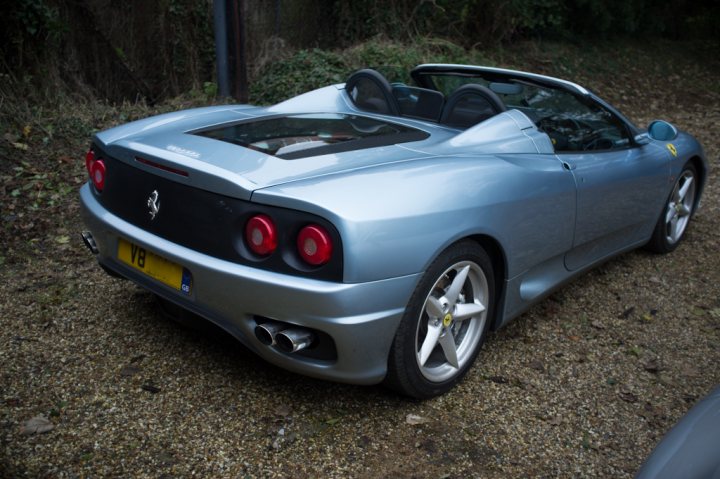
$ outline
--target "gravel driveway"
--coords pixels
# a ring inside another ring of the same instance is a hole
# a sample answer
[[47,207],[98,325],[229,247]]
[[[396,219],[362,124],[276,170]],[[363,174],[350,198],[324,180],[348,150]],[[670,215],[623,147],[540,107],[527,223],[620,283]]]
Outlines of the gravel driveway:
[[[693,404],[720,382],[720,333],[720,192],[718,185],[720,91],[678,92],[678,79],[658,72],[653,76],[617,78],[628,83],[627,91],[589,77],[584,82],[605,94],[640,125],[660,116],[695,134],[703,143],[714,169],[702,203],[684,242],[675,253],[661,257],[637,250],[610,261],[568,285],[489,338],[468,378],[448,395],[424,402],[409,401],[379,387],[356,387],[313,380],[269,366],[211,327],[199,332],[167,320],[149,292],[103,274],[78,239],[80,228],[76,200],[67,201],[43,237],[7,238],[0,288],[0,477],[483,477],[632,476],[659,439]],[[628,97],[623,92],[645,87],[654,81],[649,97]],[[699,66],[695,78],[710,79],[714,73]],[[80,159],[81,150],[66,153]],[[80,165],[73,172],[82,178]]]

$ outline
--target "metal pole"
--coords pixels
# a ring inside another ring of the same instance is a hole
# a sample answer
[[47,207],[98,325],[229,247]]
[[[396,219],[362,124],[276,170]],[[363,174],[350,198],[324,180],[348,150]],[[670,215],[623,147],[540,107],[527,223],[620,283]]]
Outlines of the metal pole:
[[234,51],[235,55],[234,86],[233,90],[235,99],[243,103],[248,101],[247,61],[246,54],[246,42],[245,19],[246,13],[244,0],[231,0],[233,7],[233,20],[235,47]]
[[231,96],[230,89],[230,82],[228,66],[228,41],[226,11],[226,0],[214,0],[213,2],[216,55],[218,90],[218,95],[223,98]]

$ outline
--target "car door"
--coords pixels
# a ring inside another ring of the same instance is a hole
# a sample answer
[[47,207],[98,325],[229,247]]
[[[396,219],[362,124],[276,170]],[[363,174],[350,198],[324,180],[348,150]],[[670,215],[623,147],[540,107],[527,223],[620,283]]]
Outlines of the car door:
[[649,237],[660,213],[669,176],[670,158],[666,151],[654,144],[638,145],[633,141],[631,129],[623,120],[591,98],[577,96],[564,92],[555,95],[554,112],[541,123],[551,137],[556,148],[556,154],[573,175],[577,187],[576,219],[572,249],[565,256],[566,269],[576,270],[632,245],[637,245]]
[[646,240],[651,233],[662,207],[669,171],[669,159],[664,151],[655,145],[645,145],[594,153],[571,153],[558,155],[569,167],[575,179],[577,191],[575,231],[572,250],[564,257],[566,266],[570,271],[581,268],[618,251]]

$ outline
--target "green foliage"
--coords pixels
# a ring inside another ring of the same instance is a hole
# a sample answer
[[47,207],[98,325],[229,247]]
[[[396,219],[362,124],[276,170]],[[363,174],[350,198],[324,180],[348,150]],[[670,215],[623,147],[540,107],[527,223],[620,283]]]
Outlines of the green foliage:
[[217,83],[213,82],[204,82],[203,85],[203,93],[210,98],[215,98],[213,97],[217,96],[218,91],[218,87]]
[[[512,44],[529,39],[581,42],[596,38],[606,40],[620,35],[657,43],[655,38],[698,39],[715,46],[720,38],[720,2],[694,2],[690,0],[368,0],[305,0],[296,2],[274,2],[274,9],[266,2],[246,2],[247,53],[252,102],[271,103],[323,84],[343,81],[352,70],[366,66],[394,65],[404,68],[423,62],[489,63],[472,51],[508,49]],[[216,94],[215,76],[215,48],[211,0],[158,0],[151,2],[40,0],[17,0],[7,3],[0,18],[0,75],[0,83],[7,80],[20,85],[31,101],[53,101],[56,96],[91,96],[116,102],[145,98],[152,102],[194,92],[209,98]],[[346,48],[341,54],[327,49]]]
[[378,38],[374,39],[341,51],[311,50],[302,50],[287,59],[270,63],[258,72],[257,79],[251,84],[250,101],[257,104],[271,104],[310,90],[330,84],[344,82],[350,73],[358,69],[368,67],[378,68],[392,81],[402,81],[410,84],[409,71],[418,64],[432,62],[494,64],[475,50],[470,52],[460,46],[445,40],[429,38],[422,38],[410,43],[404,43]]
[[430,38],[419,38],[412,42],[406,43],[376,38],[358,45],[346,51],[347,61],[354,67],[389,65],[401,67],[407,70],[420,63],[428,62],[464,63],[469,58],[465,49],[458,45],[445,40]]
[[337,38],[342,44],[349,45],[382,33],[390,38],[406,40],[424,36],[438,36],[452,39],[466,46],[502,44],[521,38],[536,37],[561,37],[577,39],[621,34],[626,36],[659,35],[675,38],[717,38],[720,33],[720,4],[716,1],[709,5],[688,0],[427,0],[419,2],[412,0],[369,0],[361,2],[346,0],[338,0],[332,3]]
[[342,43],[353,43],[381,33],[392,38],[406,39],[429,35],[450,38],[467,46],[502,43],[527,34],[559,29],[565,20],[566,0],[438,0],[417,2],[409,0],[389,2],[382,0],[371,0],[363,2],[337,1],[333,12],[336,17],[337,37]]
[[16,43],[28,37],[40,36],[55,33],[62,29],[57,7],[48,4],[45,0],[17,0],[19,1],[9,2],[10,11],[6,13],[8,17],[17,22],[15,30],[12,34],[12,39]]
[[345,60],[339,53],[317,49],[301,50],[287,60],[269,63],[258,75],[258,80],[252,83],[250,90],[250,99],[251,103],[267,104],[274,103],[295,95],[329,84],[343,82],[347,73],[348,66]]
[[6,68],[11,65],[22,66],[29,62],[37,61],[48,44],[55,44],[58,38],[67,28],[60,17],[58,8],[45,0],[15,0],[6,4],[0,17],[0,53],[6,65],[0,65],[0,68]]
[[[190,86],[196,88],[200,86],[202,80],[212,75],[215,55],[215,48],[212,12],[208,2],[192,0],[167,0],[167,6],[165,11],[168,32],[172,37],[167,39],[158,38],[166,47],[166,63],[173,76],[177,78],[178,88],[175,94],[179,93]],[[189,80],[194,83],[189,85],[182,80]]]

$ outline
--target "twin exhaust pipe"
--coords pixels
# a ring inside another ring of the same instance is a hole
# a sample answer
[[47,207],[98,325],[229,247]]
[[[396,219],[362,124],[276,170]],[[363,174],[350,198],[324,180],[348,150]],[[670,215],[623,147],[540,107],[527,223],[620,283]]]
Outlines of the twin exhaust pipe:
[[267,346],[276,346],[282,351],[288,353],[294,353],[310,346],[315,340],[315,333],[308,329],[274,321],[270,321],[256,325],[254,332],[257,338],[261,343]]

